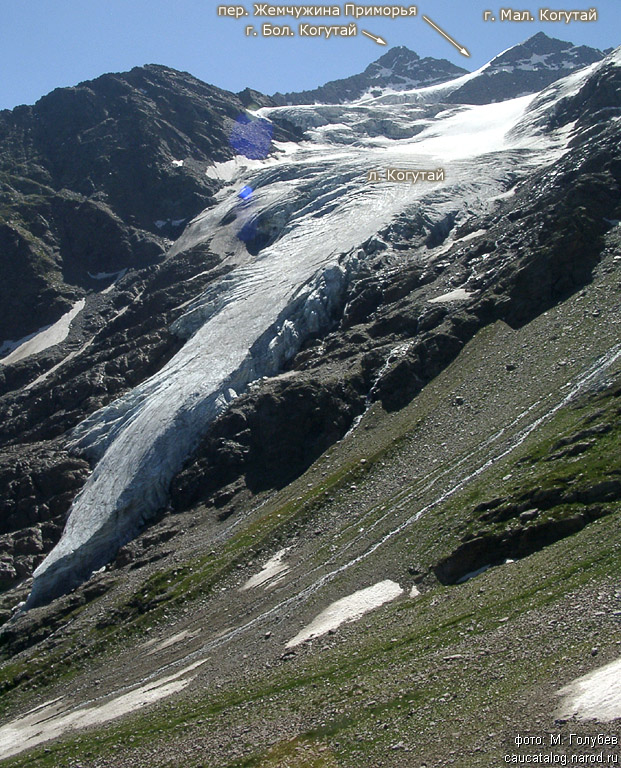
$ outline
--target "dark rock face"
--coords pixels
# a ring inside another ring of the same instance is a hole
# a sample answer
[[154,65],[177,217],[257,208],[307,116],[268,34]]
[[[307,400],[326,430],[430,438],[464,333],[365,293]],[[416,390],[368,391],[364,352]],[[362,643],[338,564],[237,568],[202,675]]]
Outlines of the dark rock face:
[[448,97],[447,102],[458,104],[484,104],[502,101],[520,96],[537,92],[573,71],[603,59],[605,53],[587,46],[576,46],[571,43],[548,37],[542,31],[523,43],[494,58],[480,74],[457,89]]
[[52,445],[48,445],[42,448],[35,446],[21,446],[8,449],[0,459],[0,482],[4,490],[2,504],[2,515],[0,519],[0,534],[6,534],[20,530],[24,523],[32,525],[50,520],[61,520],[64,525],[64,516],[76,491],[80,488],[90,471],[88,464],[83,460],[69,455],[61,449]]
[[272,107],[277,105],[272,98],[250,88],[247,88],[237,94],[241,102],[246,108],[255,109],[258,107]]
[[[515,487],[506,497],[496,497],[479,503],[472,509],[461,544],[434,565],[432,571],[442,584],[452,584],[476,574],[480,570],[512,560],[523,558],[581,530],[595,521],[614,513],[621,496],[621,483],[618,456],[619,426],[618,384],[610,380],[595,391],[587,392],[571,405],[574,413],[583,413],[582,419],[563,437],[544,451],[540,448],[520,459],[518,463],[527,465],[532,473],[519,488]],[[578,463],[573,458],[578,455],[582,457]]]
[[[18,445],[23,442],[50,440],[63,434],[88,414],[109,402],[157,371],[178,351],[183,342],[167,328],[180,313],[178,306],[196,294],[197,287],[205,286],[228,270],[220,265],[218,259],[201,247],[186,252],[183,257],[126,277],[119,283],[117,292],[97,297],[84,319],[90,338],[88,353],[67,361],[55,372],[38,384],[34,381],[39,373],[48,370],[53,359],[40,355],[0,369],[0,446]],[[62,359],[63,349],[49,353]],[[31,389],[20,389],[26,382],[33,385]]]
[[[176,238],[190,219],[209,205],[220,183],[204,174],[208,166],[236,155],[229,141],[234,123],[244,112],[249,98],[255,101],[261,95],[246,93],[241,98],[166,67],[151,65],[121,74],[109,74],[71,88],[57,89],[33,105],[0,112],[0,268],[9,278],[0,285],[0,302],[7,310],[0,316],[0,341],[19,339],[54,321],[94,283],[90,275],[157,263],[163,256],[170,238]],[[277,128],[275,138],[291,138],[282,128]],[[28,314],[17,310],[26,304],[32,309]]]
[[0,589],[5,589],[27,578],[58,541],[64,527],[71,501],[90,473],[90,468],[84,460],[71,456],[54,444],[18,446],[3,451],[0,455],[0,487],[3,493],[0,511]]
[[[543,125],[550,129],[562,127],[575,122],[578,134],[573,143],[577,144],[598,134],[606,124],[606,118],[619,112],[621,108],[621,75],[618,67],[612,62],[606,62],[594,75],[585,82],[578,92],[560,101],[543,116]],[[543,94],[534,101],[533,108],[545,103],[547,96]]]
[[588,506],[572,513],[539,521],[539,509],[529,509],[534,496],[516,504],[505,504],[491,519],[498,523],[519,517],[519,524],[502,532],[494,533],[482,532],[462,544],[451,554],[437,563],[433,570],[435,575],[442,584],[453,584],[482,568],[502,564],[505,560],[523,558],[583,529],[587,525],[613,511],[611,507],[593,503],[599,501],[617,501],[621,496],[621,482],[610,482],[569,491],[558,489],[542,498],[539,504],[543,509],[554,511],[557,506],[578,501]]
[[432,85],[448,81],[468,72],[444,59],[436,59],[429,57],[422,59],[414,52],[402,46],[391,49],[368,67],[363,73],[347,78],[330,82],[314,90],[297,93],[275,94],[272,98],[277,105],[292,104],[309,104],[318,103],[339,104],[360,98],[363,94],[377,90],[378,94],[383,90],[403,90]]
[[294,376],[281,381],[277,380],[257,394],[243,397],[216,421],[194,457],[173,482],[171,489],[172,505],[179,510],[199,502],[210,501],[217,506],[230,498],[216,492],[243,476],[245,485],[254,492],[272,488],[281,488],[308,468],[329,446],[342,437],[363,409],[362,381],[356,378],[343,383],[332,381],[325,383],[302,376]]

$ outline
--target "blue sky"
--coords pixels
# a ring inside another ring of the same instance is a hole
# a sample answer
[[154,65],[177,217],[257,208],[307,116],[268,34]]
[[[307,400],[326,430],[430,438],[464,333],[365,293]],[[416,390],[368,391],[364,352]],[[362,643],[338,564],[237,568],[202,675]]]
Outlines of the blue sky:
[[[233,91],[249,86],[266,93],[313,88],[329,80],[357,73],[387,50],[364,37],[322,40],[305,38],[283,39],[245,38],[244,27],[249,20],[259,26],[262,20],[218,18],[215,0],[0,0],[0,109],[33,102],[55,87],[72,85],[107,72],[125,70],[148,63],[157,63],[188,71],[202,80]],[[583,4],[562,0],[516,0],[512,2],[480,0],[412,0],[419,8],[419,17],[404,20],[368,19],[358,25],[386,39],[389,45],[405,45],[423,56],[446,58],[470,70],[478,67],[502,50],[542,30],[550,36],[601,48],[621,45],[621,0],[601,0]],[[600,20],[594,23],[483,23],[483,11],[508,7],[527,9],[536,15],[539,8],[564,9],[597,7]],[[472,52],[468,60],[421,20],[421,14],[426,14]],[[295,30],[298,22],[284,18],[276,23],[290,22]],[[254,3],[239,1],[251,12]],[[360,5],[388,5],[399,3],[377,2]],[[300,0],[279,3],[304,5]]]

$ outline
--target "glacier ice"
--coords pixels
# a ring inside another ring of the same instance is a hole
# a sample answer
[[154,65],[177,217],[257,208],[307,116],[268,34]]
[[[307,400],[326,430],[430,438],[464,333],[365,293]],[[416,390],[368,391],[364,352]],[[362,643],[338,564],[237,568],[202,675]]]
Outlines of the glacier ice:
[[[258,111],[264,119],[284,119],[312,126],[328,123],[351,127],[358,137],[353,144],[330,140],[330,132],[313,134],[294,151],[290,146],[278,159],[230,170],[231,183],[219,193],[219,203],[193,220],[167,255],[171,259],[199,243],[207,243],[213,252],[234,256],[237,266],[217,283],[191,301],[172,329],[186,341],[181,350],[157,373],[124,396],[88,417],[72,433],[70,447],[86,454],[96,464],[91,476],[75,500],[61,540],[35,572],[27,607],[38,605],[66,592],[110,560],[167,501],[169,483],[205,433],[210,423],[256,379],[277,374],[310,335],[325,332],[339,315],[347,287],[365,258],[359,247],[400,213],[419,207],[438,220],[457,207],[471,211],[483,210],[492,195],[503,193],[508,172],[520,166],[553,160],[549,145],[529,150],[522,135],[512,139],[509,130],[523,119],[532,96],[498,104],[428,112],[417,135],[402,139],[365,135],[358,125],[370,117],[363,105],[264,108]],[[392,167],[433,170],[448,162],[444,184],[367,183],[367,171]],[[271,244],[253,253],[239,240],[239,226],[270,229]],[[378,104],[373,118],[404,123],[422,116],[398,105]],[[254,191],[250,202],[241,204],[236,192],[248,184]]]

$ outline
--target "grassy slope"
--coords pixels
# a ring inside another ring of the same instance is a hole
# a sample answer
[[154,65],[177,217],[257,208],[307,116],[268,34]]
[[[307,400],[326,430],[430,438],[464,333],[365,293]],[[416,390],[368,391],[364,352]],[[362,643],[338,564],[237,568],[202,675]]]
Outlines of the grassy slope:
[[[102,735],[81,735],[69,742],[10,761],[8,765],[69,765],[72,760],[120,746],[122,751],[141,747],[149,750],[153,739],[178,742],[181,752],[186,736],[247,724],[252,732],[264,719],[315,723],[290,739],[282,739],[277,745],[228,764],[232,766],[277,766],[287,764],[305,766],[355,765],[363,757],[378,765],[415,765],[419,761],[440,759],[454,749],[459,755],[459,765],[491,765],[499,761],[513,732],[531,731],[538,715],[545,731],[557,732],[548,715],[555,690],[574,676],[613,657],[617,629],[610,616],[598,618],[589,612],[590,601],[599,599],[601,609],[611,608],[621,566],[621,548],[617,535],[621,509],[615,503],[616,513],[518,563],[496,568],[462,585],[434,588],[415,600],[400,602],[369,616],[365,624],[344,632],[350,638],[327,642],[323,654],[305,653],[294,668],[284,665],[239,690],[195,700],[162,705],[158,716],[144,715],[107,727]],[[611,398],[609,394],[563,412],[549,426],[549,435],[557,434],[558,421],[573,428]],[[458,516],[478,489],[471,487],[435,513]],[[193,753],[180,762],[152,764],[216,765]],[[605,649],[603,658],[593,659],[589,653],[595,644]],[[545,444],[545,439],[531,445],[535,448]],[[615,431],[618,457],[619,430]]]

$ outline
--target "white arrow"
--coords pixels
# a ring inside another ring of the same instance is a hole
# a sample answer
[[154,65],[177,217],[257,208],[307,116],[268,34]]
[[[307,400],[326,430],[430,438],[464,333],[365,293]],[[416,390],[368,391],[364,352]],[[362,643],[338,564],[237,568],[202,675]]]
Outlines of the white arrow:
[[362,30],[362,34],[366,36],[371,39],[378,44],[383,46],[387,45],[387,42],[382,38],[373,34],[368,32],[369,31]]
[[470,57],[470,52],[466,48],[456,41],[434,22],[426,16],[424,14],[421,18],[431,26],[453,45],[458,49],[461,54],[467,57]]

